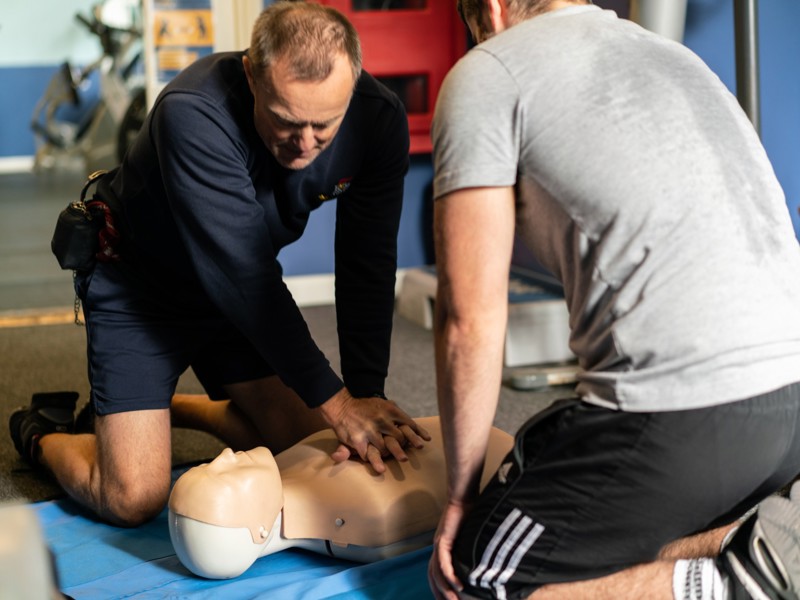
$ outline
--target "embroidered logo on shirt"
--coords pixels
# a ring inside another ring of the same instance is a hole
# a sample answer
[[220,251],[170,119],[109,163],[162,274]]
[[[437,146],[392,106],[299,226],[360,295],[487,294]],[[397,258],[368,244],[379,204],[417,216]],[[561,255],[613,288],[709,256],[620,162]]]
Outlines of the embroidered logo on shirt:
[[329,194],[325,194],[323,193],[318,195],[318,200],[322,201],[326,201],[331,200],[335,198],[343,193],[350,187],[351,183],[352,177],[345,177],[338,182],[334,187],[332,192]]

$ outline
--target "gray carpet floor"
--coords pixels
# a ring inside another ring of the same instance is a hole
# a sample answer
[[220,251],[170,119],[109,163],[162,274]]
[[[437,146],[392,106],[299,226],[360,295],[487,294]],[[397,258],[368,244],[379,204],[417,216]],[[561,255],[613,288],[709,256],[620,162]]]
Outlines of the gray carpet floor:
[[[30,174],[0,174],[0,318],[55,308],[58,314],[68,317],[73,298],[70,273],[61,271],[50,252],[49,243],[58,213],[69,201],[74,200],[82,180],[81,174],[53,172],[38,176]],[[73,324],[0,326],[0,501],[36,501],[60,495],[62,491],[46,474],[32,471],[18,456],[8,435],[8,418],[15,408],[28,403],[32,393],[43,391],[74,390],[81,394],[80,407],[88,396],[84,329]],[[432,332],[401,317],[396,316],[387,394],[412,416],[437,415]],[[528,418],[557,398],[570,395],[570,387],[553,388],[538,392],[520,392],[503,386],[495,425],[512,434]],[[212,458],[222,449],[221,443],[205,433],[175,429],[173,433],[173,463],[179,464]],[[338,371],[335,313],[332,305],[302,308],[317,343]],[[189,371],[180,381],[179,391],[202,393],[202,388]]]

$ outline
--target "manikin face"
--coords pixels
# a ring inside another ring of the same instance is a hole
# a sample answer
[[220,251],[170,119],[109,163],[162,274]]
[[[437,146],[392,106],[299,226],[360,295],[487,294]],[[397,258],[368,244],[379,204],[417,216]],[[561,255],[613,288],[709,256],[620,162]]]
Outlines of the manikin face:
[[258,447],[251,450],[234,452],[229,448],[225,448],[216,458],[209,463],[202,464],[197,467],[198,473],[203,473],[208,477],[219,477],[225,479],[232,478],[237,481],[242,477],[249,478],[252,471],[258,473],[264,470],[270,471],[273,464],[273,458],[269,450],[264,447]]
[[270,451],[262,446],[249,451],[234,453],[230,448],[225,449],[212,462],[195,467],[183,474],[176,483],[170,496],[169,507],[174,513],[207,523],[225,527],[246,527],[254,533],[254,540],[259,538],[258,532],[270,530],[283,504],[283,495],[280,472]]
[[354,85],[353,72],[347,56],[343,53],[334,58],[334,67],[328,78],[322,81],[307,81],[295,79],[288,67],[288,61],[280,59],[270,67],[265,75],[257,80],[253,78],[250,61],[246,56],[243,60],[250,88],[255,100],[254,119],[256,130],[266,146],[282,167],[295,170],[303,169],[314,161],[330,144],[338,131],[349,105]]

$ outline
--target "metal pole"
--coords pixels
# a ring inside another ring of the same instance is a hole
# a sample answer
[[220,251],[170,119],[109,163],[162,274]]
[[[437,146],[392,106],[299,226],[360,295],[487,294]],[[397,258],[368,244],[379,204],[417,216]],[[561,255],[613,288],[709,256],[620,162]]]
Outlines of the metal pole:
[[734,0],[734,19],[736,63],[736,77],[737,97],[741,106],[752,122],[756,130],[760,134],[759,76],[757,0]]
[[629,7],[630,19],[645,28],[677,42],[683,42],[686,19],[687,6],[688,0],[630,0]]

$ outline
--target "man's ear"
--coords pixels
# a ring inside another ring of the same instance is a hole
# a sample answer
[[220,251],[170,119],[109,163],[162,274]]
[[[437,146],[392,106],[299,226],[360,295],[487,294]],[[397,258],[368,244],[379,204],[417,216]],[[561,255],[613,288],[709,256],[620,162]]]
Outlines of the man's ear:
[[508,9],[506,0],[484,0],[488,10],[489,23],[491,24],[494,34],[502,32],[509,26],[508,15]]
[[249,57],[245,54],[242,58],[242,62],[244,70],[248,83],[251,92],[255,97],[255,82],[253,78],[252,69],[252,64],[249,59]]

